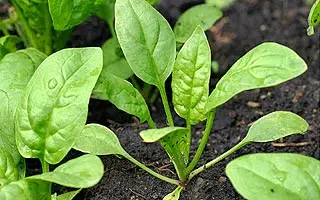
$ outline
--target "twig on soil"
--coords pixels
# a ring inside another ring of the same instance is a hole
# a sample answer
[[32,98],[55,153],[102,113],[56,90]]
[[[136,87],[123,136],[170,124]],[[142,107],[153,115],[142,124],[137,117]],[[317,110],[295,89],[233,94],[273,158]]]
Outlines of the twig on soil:
[[134,194],[138,196],[143,198],[144,199],[148,199],[146,197],[134,191],[130,188],[128,189]]
[[271,142],[272,146],[277,147],[298,147],[310,145],[312,144],[312,142],[308,142],[292,143],[278,143],[272,142],[272,144]]

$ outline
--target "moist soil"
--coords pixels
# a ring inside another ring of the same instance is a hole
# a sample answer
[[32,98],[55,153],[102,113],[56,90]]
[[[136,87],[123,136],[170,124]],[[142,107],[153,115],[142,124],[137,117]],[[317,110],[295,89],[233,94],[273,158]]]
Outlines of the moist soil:
[[[218,61],[220,68],[218,73],[213,75],[211,82],[211,89],[234,62],[252,48],[265,41],[274,41],[285,45],[293,49],[304,58],[309,67],[308,71],[298,78],[276,87],[256,90],[245,92],[237,96],[218,109],[214,127],[207,146],[199,164],[203,164],[215,158],[227,150],[244,138],[251,123],[264,115],[277,110],[291,111],[305,118],[310,124],[307,134],[288,137],[274,143],[254,144],[248,145],[198,176],[190,183],[182,194],[181,199],[185,200],[204,199],[232,200],[242,199],[233,188],[225,173],[225,168],[228,162],[242,155],[261,152],[287,152],[298,153],[320,159],[319,114],[320,75],[319,62],[319,32],[310,38],[306,34],[307,23],[306,21],[310,7],[305,4],[303,0],[240,0],[224,11],[224,17],[212,28],[207,33],[212,49],[212,55],[214,60]],[[173,190],[174,186],[161,181],[148,174],[128,161],[114,156],[101,156],[105,166],[105,174],[99,184],[92,188],[83,190],[75,199],[82,200],[154,200],[161,199]],[[107,126],[115,132],[124,148],[133,156],[151,168],[168,176],[175,177],[173,168],[164,150],[157,144],[143,144],[137,133],[149,127],[144,124],[140,125],[136,119],[118,110],[108,102],[91,100],[88,123],[99,123]],[[92,18],[75,29],[69,46],[77,47],[84,46],[100,46],[110,35],[104,23],[96,18]],[[163,0],[157,8],[173,25],[182,12],[192,6],[203,2],[199,1]],[[161,102],[159,98],[151,108],[153,117],[159,126],[165,126],[165,115],[161,106]],[[192,128],[194,138],[191,152],[195,151],[204,129],[204,122]],[[184,121],[175,115],[176,125],[184,125]]]

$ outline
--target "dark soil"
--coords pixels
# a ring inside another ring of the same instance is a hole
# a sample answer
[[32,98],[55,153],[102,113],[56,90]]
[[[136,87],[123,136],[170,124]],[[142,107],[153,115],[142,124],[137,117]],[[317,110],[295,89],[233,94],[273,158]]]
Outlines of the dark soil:
[[[285,45],[293,49],[307,61],[309,69],[303,76],[276,87],[245,92],[232,99],[218,110],[214,128],[208,144],[200,164],[210,161],[230,148],[244,137],[248,129],[248,125],[265,114],[278,110],[286,110],[299,114],[309,122],[310,127],[306,135],[288,137],[276,143],[305,143],[300,147],[277,147],[270,143],[248,145],[214,167],[199,175],[188,185],[181,198],[186,200],[193,199],[202,200],[214,199],[223,200],[242,199],[233,188],[226,176],[224,170],[227,163],[234,158],[246,154],[260,152],[294,152],[320,159],[319,116],[320,76],[319,61],[319,32],[310,38],[306,34],[307,24],[306,20],[310,7],[306,6],[302,0],[240,0],[224,12],[224,17],[217,25],[207,32],[212,48],[213,59],[217,60],[220,65],[220,72],[212,78],[212,87],[233,63],[240,57],[255,46],[265,41],[274,41]],[[105,175],[99,184],[92,188],[84,190],[76,199],[105,200],[162,199],[166,194],[172,191],[175,187],[151,176],[128,161],[114,156],[106,156],[102,158],[105,165]],[[133,156],[153,169],[170,176],[174,176],[172,167],[166,154],[159,145],[144,144],[138,136],[139,131],[146,129],[147,125],[140,125],[128,115],[118,111],[109,103],[92,100],[90,107],[89,122],[101,123],[110,127],[118,136],[124,148]],[[85,46],[100,45],[109,35],[104,23],[94,17],[75,31],[71,46]],[[181,12],[194,4],[201,3],[201,1],[163,0],[159,6],[159,10],[164,14],[172,25]],[[160,100],[153,107],[154,118],[159,124],[164,125],[165,120]],[[193,153],[205,126],[201,124],[194,127],[194,144],[191,149]],[[259,107],[253,108],[247,102],[256,102]],[[177,117],[177,125],[183,125],[182,121]]]

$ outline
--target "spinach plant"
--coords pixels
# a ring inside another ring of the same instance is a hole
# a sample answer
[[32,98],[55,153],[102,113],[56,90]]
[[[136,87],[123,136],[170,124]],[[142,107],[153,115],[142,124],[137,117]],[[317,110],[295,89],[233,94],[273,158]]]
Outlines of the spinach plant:
[[308,35],[310,36],[314,34],[314,30],[316,26],[320,24],[320,0],[316,0],[316,1],[313,5],[311,9],[309,14],[308,21],[309,26],[307,30]]
[[[93,88],[100,74],[102,67],[102,52],[100,48],[90,48],[68,49],[62,50],[48,57],[36,49],[30,48],[5,55],[0,63],[0,95],[1,99],[0,106],[0,199],[9,200],[23,199],[28,200],[41,199],[45,200],[56,199],[65,200],[73,198],[80,190],[75,191],[58,196],[55,194],[51,197],[51,182],[73,188],[86,188],[97,184],[102,177],[104,171],[102,161],[95,155],[84,155],[67,162],[50,171],[49,165],[59,163],[67,154],[75,142],[77,135],[85,126],[88,110],[88,103]],[[38,158],[41,162],[42,174],[25,177],[27,171],[24,158]]]
[[[109,100],[120,109],[138,117],[142,123],[147,121],[151,129],[143,131],[139,134],[144,141],[150,143],[159,142],[168,154],[177,172],[178,180],[166,177],[150,169],[129,155],[122,147],[115,134],[107,128],[97,124],[90,124],[85,127],[75,143],[74,148],[80,151],[100,155],[108,155],[112,154],[121,155],[156,177],[169,183],[177,185],[177,189],[163,199],[179,199],[180,193],[191,180],[198,174],[211,167],[231,154],[246,145],[255,142],[269,142],[293,134],[303,134],[307,131],[308,123],[298,115],[285,111],[272,112],[253,123],[247,135],[242,141],[220,156],[204,165],[196,168],[199,160],[206,146],[214,121],[216,109],[236,95],[243,91],[254,89],[274,86],[299,76],[307,70],[307,65],[294,51],[280,44],[268,42],[259,45],[240,58],[221,79],[209,96],[209,83],[211,71],[211,55],[209,46],[202,27],[198,25],[176,56],[176,36],[165,19],[153,8],[143,0],[117,0],[115,6],[115,28],[118,40],[128,64],[135,75],[145,82],[155,86],[159,90],[169,126],[164,128],[158,128],[151,116],[147,106],[141,94],[127,81],[113,75],[108,75],[99,86],[95,88],[95,92]],[[247,179],[256,186],[253,190],[263,199],[270,199],[268,195],[272,194],[279,197],[289,191],[293,191],[297,188],[305,188],[309,183],[314,185],[309,189],[303,189],[304,193],[297,195],[306,199],[318,198],[320,181],[318,175],[310,173],[316,170],[315,165],[319,165],[319,161],[309,158],[288,154],[287,159],[281,160],[285,155],[279,154],[253,155],[232,162],[228,165],[227,172],[231,180],[239,192],[249,199],[253,197],[242,192],[249,192],[249,183],[242,186],[238,185],[250,172],[258,175]],[[172,72],[172,100],[176,113],[186,121],[186,127],[175,127],[165,88],[165,82]],[[201,141],[194,155],[190,157],[190,147],[192,136],[192,126],[206,120],[206,124]],[[283,184],[279,184],[275,181],[266,178],[269,168],[275,174],[283,175],[281,180]],[[292,184],[285,174],[289,174],[299,172],[300,180],[307,180]],[[242,167],[247,173],[240,173],[235,170],[244,163],[248,164],[250,168]],[[276,158],[271,162],[265,162],[269,157]],[[256,170],[264,174],[261,179]],[[259,190],[254,190],[259,186],[263,187]],[[302,171],[306,168],[311,170]],[[261,165],[256,165],[257,161]],[[282,168],[277,168],[278,164]]]

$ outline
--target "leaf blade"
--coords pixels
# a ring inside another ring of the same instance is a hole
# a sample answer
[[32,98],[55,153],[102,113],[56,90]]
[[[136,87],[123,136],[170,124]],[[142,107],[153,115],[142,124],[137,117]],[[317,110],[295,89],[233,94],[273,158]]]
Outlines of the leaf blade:
[[254,48],[236,62],[226,74],[221,79],[217,84],[216,87],[210,95],[206,106],[206,110],[209,111],[221,105],[240,92],[253,89],[274,86],[299,76],[307,70],[307,66],[303,59],[298,56],[293,50],[279,44],[270,42],[266,42]]

